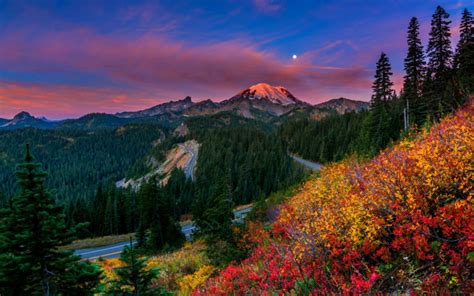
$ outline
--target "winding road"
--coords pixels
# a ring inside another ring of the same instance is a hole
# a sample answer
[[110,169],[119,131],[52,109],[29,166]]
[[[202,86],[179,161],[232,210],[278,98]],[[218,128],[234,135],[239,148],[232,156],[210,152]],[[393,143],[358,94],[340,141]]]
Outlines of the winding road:
[[[102,258],[107,259],[119,257],[125,247],[131,243],[127,241],[110,245],[94,248],[75,250],[75,254],[79,256],[84,260],[88,260],[93,261]],[[197,152],[191,146],[191,148],[186,145],[180,144],[180,145],[185,151],[191,155],[191,157],[184,167],[185,176],[194,180],[194,171],[197,161]],[[290,156],[293,160],[314,171],[319,171],[322,167],[322,165],[302,158],[295,155],[290,154]],[[246,215],[251,211],[252,206],[244,208],[238,210],[234,210],[234,223],[238,223],[242,222]],[[192,223],[183,225],[181,230],[187,240],[192,240],[192,234],[196,229],[196,225]],[[134,240],[132,243],[136,243]]]
[[307,160],[292,154],[290,154],[290,157],[297,162],[314,171],[320,171],[323,166],[323,165],[318,163]]
[[[82,258],[87,260],[92,261],[96,260],[100,258],[108,259],[115,258],[119,257],[123,250],[125,246],[130,245],[130,241],[125,241],[127,242],[122,242],[110,245],[100,247],[84,249],[79,249],[74,251],[74,254]],[[136,243],[136,241],[132,241],[132,245]]]
[[[120,255],[125,247],[126,246],[130,245],[130,241],[126,241],[100,247],[74,250],[76,251],[73,252],[84,260],[94,261],[100,258],[108,259],[121,257]],[[244,208],[238,210],[234,210],[234,223],[238,223],[242,221],[245,217],[251,210],[252,206]],[[192,234],[196,229],[196,224],[190,223],[182,226],[181,231],[185,236],[187,240],[192,240]],[[136,242],[134,239],[131,244],[135,244]]]
[[194,170],[197,163],[198,148],[196,149],[192,149],[197,147],[189,147],[188,145],[184,144],[178,144],[183,150],[191,156],[191,157],[183,168],[185,174],[187,178],[190,178],[193,182],[194,180]]

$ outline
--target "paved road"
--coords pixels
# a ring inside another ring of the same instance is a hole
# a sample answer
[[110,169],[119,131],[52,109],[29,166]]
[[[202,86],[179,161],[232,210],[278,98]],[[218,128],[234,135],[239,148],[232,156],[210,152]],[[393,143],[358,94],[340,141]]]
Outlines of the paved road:
[[197,152],[183,144],[179,144],[186,152],[187,153],[191,155],[191,157],[184,167],[184,172],[187,178],[191,178],[192,181],[194,181],[194,169],[197,163]]
[[[125,242],[122,242],[106,246],[98,247],[94,248],[82,249],[75,250],[75,254],[81,257],[81,258],[93,261],[98,259],[101,257],[105,259],[115,258],[119,257],[123,250],[125,246],[131,245],[129,241]],[[137,241],[132,241],[133,245]]]
[[304,159],[294,155],[290,155],[295,161],[303,165],[312,170],[317,171],[321,170],[322,166],[321,164]]
[[[93,248],[75,250],[74,253],[84,259],[92,261],[99,259],[101,257],[105,259],[118,258],[122,252],[125,246],[129,245],[130,243],[128,240],[127,242],[123,242],[105,246]],[[241,222],[246,215],[253,209],[250,207],[233,211],[235,216],[234,223]],[[187,240],[191,240],[192,234],[196,229],[196,225],[192,223],[182,226],[182,231],[185,236]],[[137,241],[132,241],[133,245]]]

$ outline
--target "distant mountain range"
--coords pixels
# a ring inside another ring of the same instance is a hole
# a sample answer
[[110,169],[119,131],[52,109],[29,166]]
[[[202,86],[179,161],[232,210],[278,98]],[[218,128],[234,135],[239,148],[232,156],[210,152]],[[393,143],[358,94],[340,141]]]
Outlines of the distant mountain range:
[[59,124],[59,122],[51,121],[43,117],[39,118],[34,117],[27,112],[23,111],[14,116],[14,118],[10,120],[6,119],[0,119],[0,129],[14,129],[31,127],[35,128],[44,129],[52,128]]
[[246,118],[268,121],[272,121],[300,117],[307,117],[315,119],[319,119],[332,113],[342,114],[346,112],[366,110],[369,106],[368,102],[350,100],[345,98],[334,99],[317,105],[311,105],[298,99],[285,88],[280,86],[276,87],[263,83],[259,83],[241,91],[229,99],[219,102],[208,100],[194,103],[190,97],[175,101],[166,102],[144,110],[129,112],[122,112],[114,114],[92,113],[77,119],[70,119],[59,121],[51,121],[44,118],[36,118],[25,112],[18,113],[13,119],[0,119],[0,129],[14,129],[31,127],[42,129],[58,128],[63,129],[89,129],[114,128],[128,123],[145,122],[158,122],[165,125],[176,122],[185,117],[213,115],[222,112],[230,112]]

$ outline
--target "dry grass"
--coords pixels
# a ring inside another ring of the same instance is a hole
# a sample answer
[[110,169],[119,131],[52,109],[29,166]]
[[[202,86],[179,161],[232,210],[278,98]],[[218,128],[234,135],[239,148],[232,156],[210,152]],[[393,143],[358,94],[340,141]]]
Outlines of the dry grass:
[[72,250],[88,248],[92,248],[104,246],[121,242],[127,241],[135,237],[135,233],[129,233],[131,234],[113,235],[100,237],[84,239],[74,241],[72,244],[60,248],[66,250]]

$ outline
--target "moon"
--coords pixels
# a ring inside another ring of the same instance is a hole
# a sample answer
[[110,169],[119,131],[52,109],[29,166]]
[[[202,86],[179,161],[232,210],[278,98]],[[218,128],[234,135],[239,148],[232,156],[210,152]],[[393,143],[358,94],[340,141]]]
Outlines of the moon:
[[295,59],[293,60],[297,59],[297,55],[295,54],[293,54],[292,57],[292,59]]

